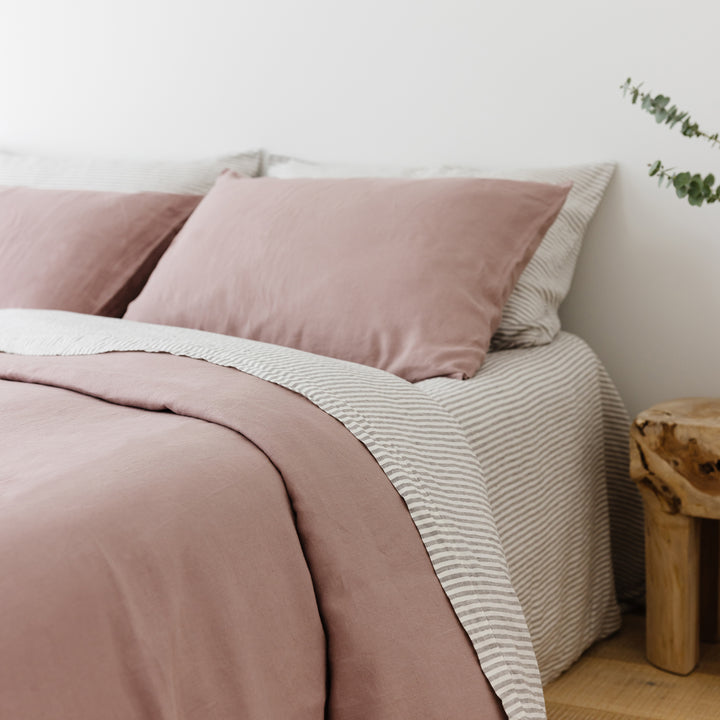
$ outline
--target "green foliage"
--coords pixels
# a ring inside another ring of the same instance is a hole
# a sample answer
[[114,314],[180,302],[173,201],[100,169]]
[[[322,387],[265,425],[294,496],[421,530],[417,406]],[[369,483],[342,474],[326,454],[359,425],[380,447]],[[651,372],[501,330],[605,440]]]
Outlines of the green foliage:
[[720,183],[715,187],[715,176],[711,173],[703,178],[702,175],[685,172],[676,173],[665,168],[659,159],[650,165],[649,175],[658,177],[660,186],[664,181],[667,187],[673,186],[679,198],[687,198],[690,205],[700,206],[705,202],[711,204],[720,200]]
[[[657,124],[664,124],[673,129],[679,124],[681,135],[691,138],[698,137],[708,141],[712,147],[720,147],[720,137],[717,132],[710,134],[700,130],[699,125],[692,120],[688,112],[679,110],[676,105],[670,105],[671,101],[670,97],[659,94],[654,96],[641,90],[643,83],[634,86],[629,77],[621,87],[625,98],[629,93],[632,104],[640,103],[641,109],[653,115]],[[649,165],[649,173],[651,177],[657,176],[660,186],[664,181],[667,187],[673,186],[679,198],[686,198],[691,206],[700,206],[705,202],[711,204],[720,200],[720,183],[716,187],[714,174],[709,174],[703,178],[701,174],[686,172],[675,173],[673,169],[666,169],[660,159]]]

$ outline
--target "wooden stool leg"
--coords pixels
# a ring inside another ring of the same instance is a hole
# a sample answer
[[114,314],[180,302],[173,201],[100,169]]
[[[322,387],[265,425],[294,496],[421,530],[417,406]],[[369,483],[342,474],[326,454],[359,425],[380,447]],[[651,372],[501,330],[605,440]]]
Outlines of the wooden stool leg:
[[700,552],[700,520],[689,516],[665,512],[654,493],[644,489],[646,562],[647,588],[647,626],[646,649],[648,660],[659,668],[678,674],[689,674],[699,661],[699,582]]

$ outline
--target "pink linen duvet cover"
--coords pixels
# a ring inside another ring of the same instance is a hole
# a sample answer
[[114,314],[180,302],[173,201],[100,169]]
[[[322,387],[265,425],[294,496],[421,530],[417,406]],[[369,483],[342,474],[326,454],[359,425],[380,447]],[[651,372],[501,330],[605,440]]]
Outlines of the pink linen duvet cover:
[[71,357],[38,357],[0,354],[0,716],[4,720],[181,720],[309,720],[496,719],[506,717],[447,598],[404,503],[370,453],[340,423],[296,393],[234,369],[175,355],[125,352]]

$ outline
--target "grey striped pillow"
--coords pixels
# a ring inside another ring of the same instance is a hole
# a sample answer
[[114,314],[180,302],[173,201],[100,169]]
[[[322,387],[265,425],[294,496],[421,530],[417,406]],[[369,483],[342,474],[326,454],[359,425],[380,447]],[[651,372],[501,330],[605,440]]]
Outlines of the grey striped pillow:
[[585,231],[601,200],[614,170],[613,163],[586,164],[565,167],[526,169],[446,167],[405,169],[382,166],[342,165],[324,165],[305,162],[271,154],[267,159],[265,172],[268,176],[289,178],[306,177],[364,177],[371,176],[394,177],[490,177],[558,184],[573,182],[573,187],[559,215],[520,277],[503,310],[501,322],[493,337],[491,349],[500,349],[541,345],[551,342],[560,330],[559,307],[568,293]]
[[87,157],[48,156],[0,151],[0,186],[24,186],[48,189],[110,191],[130,193],[148,191],[194,195],[203,195],[207,193],[220,173],[227,168],[243,175],[255,176],[259,173],[261,154],[259,150],[212,158],[184,161],[146,161],[102,159]]
[[491,349],[535,346],[549,343],[556,337],[561,328],[558,310],[569,291],[585,231],[602,199],[615,167],[613,163],[598,163],[555,168],[514,170],[492,169],[477,175],[558,184],[572,182],[573,186],[559,215],[545,236],[540,246],[520,277],[503,310],[500,324],[493,337]]

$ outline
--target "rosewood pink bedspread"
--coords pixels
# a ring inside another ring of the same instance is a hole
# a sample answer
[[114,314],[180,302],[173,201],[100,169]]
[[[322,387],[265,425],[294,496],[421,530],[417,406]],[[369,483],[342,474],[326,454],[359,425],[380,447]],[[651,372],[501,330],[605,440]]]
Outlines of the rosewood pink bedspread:
[[0,354],[0,537],[0,719],[17,720],[225,720],[462,718],[495,720],[505,716],[481,670],[478,659],[439,582],[406,506],[372,456],[341,424],[297,394],[239,371],[198,360],[161,354],[113,353],[75,357],[29,357]]

